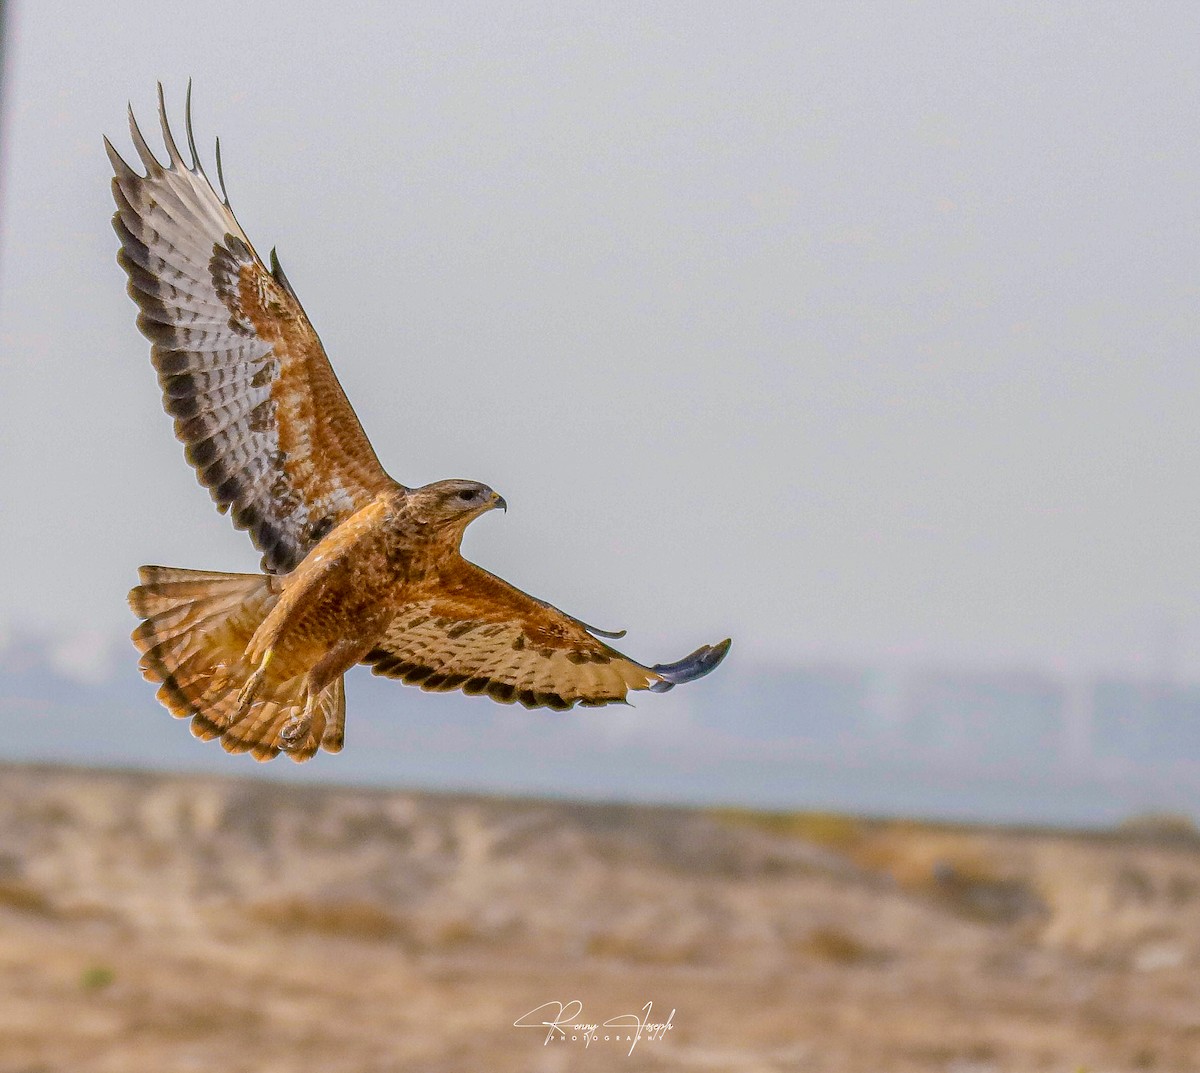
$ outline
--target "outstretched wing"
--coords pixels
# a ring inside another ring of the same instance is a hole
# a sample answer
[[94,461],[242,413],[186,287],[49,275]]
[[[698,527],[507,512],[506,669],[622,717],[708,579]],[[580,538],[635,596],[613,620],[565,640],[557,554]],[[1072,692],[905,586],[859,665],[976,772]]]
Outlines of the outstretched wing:
[[565,710],[578,703],[589,707],[624,701],[630,690],[663,691],[708,673],[723,660],[731,641],[703,647],[677,663],[644,667],[597,639],[584,624],[461,558],[453,568],[441,572],[435,591],[415,600],[396,615],[382,642],[364,658],[376,674],[395,677],[430,690],[486,694],[501,702]]
[[165,168],[148,148],[130,109],[130,134],[147,175],[132,170],[105,139],[115,175],[112,186],[117,209],[112,223],[123,245],[117,259],[129,276],[129,292],[141,310],[137,325],[150,340],[165,404],[187,458],[223,513],[231,509],[235,526],[248,529],[268,572],[291,571],[322,535],[393,483],[381,467],[311,325],[272,252],[269,272],[233,215],[226,196],[217,194],[199,163],[192,134],[189,84],[186,126],[191,163],[184,161],[168,127],[160,84],[159,115],[169,160]]

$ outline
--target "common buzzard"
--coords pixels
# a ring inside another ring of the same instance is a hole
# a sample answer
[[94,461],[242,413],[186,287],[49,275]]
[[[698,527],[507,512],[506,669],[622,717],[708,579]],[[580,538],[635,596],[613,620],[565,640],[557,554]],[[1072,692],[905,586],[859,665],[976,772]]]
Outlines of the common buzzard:
[[130,168],[105,138],[113,169],[118,261],[129,277],[128,291],[141,310],[136,324],[149,339],[166,409],[201,483],[262,552],[262,574],[234,574],[145,566],[128,602],[142,621],[133,634],[144,677],[161,684],[157,696],[175,717],[190,717],[192,734],[265,761],[283,752],[298,762],[343,747],[345,672],[357,663],[429,690],[486,694],[498,701],[562,710],[624,701],[629,690],[664,691],[708,673],[724,658],[731,642],[702,647],[677,663],[643,666],[598,639],[622,636],[597,630],[463,559],[459,549],[465,527],[482,513],[507,504],[491,487],[468,480],[445,480],[411,489],[384,472],[275,253],[266,267],[230,210],[217,148],[219,195],[200,165],[193,137],[188,85],[186,160],[169,130],[160,84],[159,114],[168,160],[164,166],[149,149],[130,110],[130,131],[145,176]]

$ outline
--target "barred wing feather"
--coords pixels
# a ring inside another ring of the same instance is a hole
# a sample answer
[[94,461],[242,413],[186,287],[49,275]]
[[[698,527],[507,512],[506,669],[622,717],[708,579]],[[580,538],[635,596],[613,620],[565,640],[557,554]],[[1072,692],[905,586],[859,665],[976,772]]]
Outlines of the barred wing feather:
[[500,702],[565,710],[577,704],[595,706],[624,701],[629,691],[646,690],[662,692],[708,673],[722,661],[731,643],[703,647],[676,664],[641,665],[593,636],[589,627],[556,608],[521,591],[464,559],[440,576],[437,591],[415,599],[396,616],[381,643],[364,658],[376,674],[399,678],[427,690],[444,691],[459,689],[468,694],[486,694]]
[[227,197],[217,194],[199,162],[192,135],[189,85],[187,112],[188,163],[181,155],[169,128],[159,85],[159,116],[169,161],[164,167],[149,149],[130,110],[130,134],[146,175],[134,171],[104,139],[115,174],[112,187],[117,209],[112,222],[122,244],[117,258],[129,277],[129,293],[141,309],[137,325],[149,339],[166,407],[189,461],[223,513],[231,509],[235,525],[248,531],[263,555],[264,570],[282,573],[293,569],[321,536],[394,483],[384,472],[333,371],[322,346],[272,251],[272,270],[267,269],[233,215]]

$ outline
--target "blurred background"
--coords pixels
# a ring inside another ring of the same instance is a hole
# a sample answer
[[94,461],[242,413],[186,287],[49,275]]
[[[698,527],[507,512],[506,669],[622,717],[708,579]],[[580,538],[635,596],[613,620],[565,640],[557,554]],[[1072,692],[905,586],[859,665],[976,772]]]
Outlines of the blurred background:
[[[0,923],[9,939],[0,1070],[225,1068],[595,1068],[866,1069],[1200,1068],[1200,1025],[1187,998],[1200,982],[1200,533],[1197,334],[1198,12],[1191,4],[457,4],[35,4],[0,1],[0,557],[0,719],[7,730],[0,816]],[[592,623],[629,630],[624,649],[652,663],[732,635],[733,654],[712,678],[614,712],[532,713],[351,674],[346,752],[301,766],[229,757],[169,718],[137,674],[124,598],[140,563],[249,571],[259,556],[208,503],[175,444],[118,266],[102,133],[128,156],[127,101],[151,134],[159,79],[178,130],[189,77],[202,155],[219,133],[229,195],[246,233],[283,262],[385,467],[407,484],[460,475],[489,482],[511,505],[467,533],[469,558]],[[680,1027],[630,1055],[547,1045],[503,1021],[513,994],[604,1006],[678,1005]],[[224,995],[199,1009],[181,983],[195,970]],[[50,1043],[35,1028],[66,1007],[77,1029]],[[412,1000],[362,1006],[363,980]],[[354,967],[336,985],[320,975],[332,958]],[[324,1018],[330,1002],[357,1004],[360,1017]]]

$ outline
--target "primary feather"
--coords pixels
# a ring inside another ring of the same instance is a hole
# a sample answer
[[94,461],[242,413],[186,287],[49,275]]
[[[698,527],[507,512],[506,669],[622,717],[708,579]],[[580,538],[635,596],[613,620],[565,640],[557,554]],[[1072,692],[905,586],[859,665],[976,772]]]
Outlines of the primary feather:
[[105,138],[115,175],[112,184],[117,210],[112,223],[123,245],[117,259],[129,276],[129,293],[141,310],[137,325],[150,340],[167,412],[172,415],[187,458],[223,513],[231,509],[236,526],[248,529],[268,571],[284,573],[294,568],[315,543],[314,533],[331,529],[394,483],[383,470],[335,376],[322,345],[281,270],[273,275],[261,261],[224,198],[216,193],[195,156],[189,93],[187,123],[191,160],[185,162],[171,134],[159,86],[159,116],[168,158],[165,165],[153,155],[130,111],[130,132],[145,175],[130,168]]

